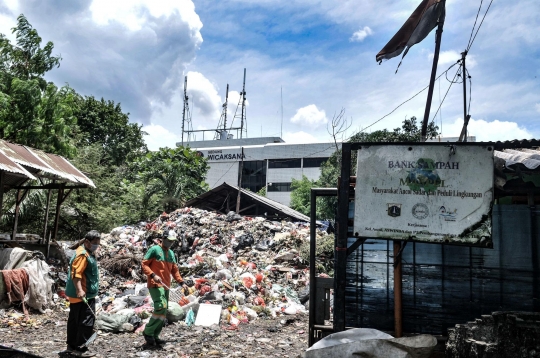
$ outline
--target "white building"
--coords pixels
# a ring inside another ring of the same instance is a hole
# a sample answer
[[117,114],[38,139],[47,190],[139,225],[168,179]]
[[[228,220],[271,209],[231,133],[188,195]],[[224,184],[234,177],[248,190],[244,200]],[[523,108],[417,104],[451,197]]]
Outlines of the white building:
[[325,161],[336,151],[335,143],[293,144],[284,143],[282,139],[277,137],[269,137],[265,138],[253,138],[189,142],[190,147],[200,152],[202,156],[208,159],[209,168],[206,181],[212,189],[225,182],[232,185],[238,185],[240,174],[240,167],[243,166],[241,178],[241,186],[255,192],[266,186],[268,198],[286,205],[290,205],[291,183],[292,179],[302,179],[303,175],[312,180],[317,180],[321,173],[320,166]]

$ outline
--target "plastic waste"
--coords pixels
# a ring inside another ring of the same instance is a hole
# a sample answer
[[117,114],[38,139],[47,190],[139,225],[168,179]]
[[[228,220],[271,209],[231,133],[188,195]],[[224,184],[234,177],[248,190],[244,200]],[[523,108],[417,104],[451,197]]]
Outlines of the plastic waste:
[[109,314],[103,313],[97,317],[96,321],[96,325],[97,329],[107,332],[113,332],[115,333],[124,331],[123,330],[122,324],[127,323],[130,317],[126,315],[120,314]]
[[183,320],[185,317],[185,313],[181,306],[177,303],[173,302],[169,302],[168,306],[167,315],[167,320],[170,322],[177,322]]
[[186,315],[185,321],[184,321],[188,327],[191,327],[195,322],[195,314],[193,310],[193,309],[190,308]]

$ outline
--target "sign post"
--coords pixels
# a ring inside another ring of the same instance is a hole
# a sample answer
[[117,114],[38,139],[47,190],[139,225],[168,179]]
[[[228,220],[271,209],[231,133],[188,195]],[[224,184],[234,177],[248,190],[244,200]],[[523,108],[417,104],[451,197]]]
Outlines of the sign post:
[[493,198],[493,147],[473,145],[427,145],[419,143],[407,145],[374,145],[362,146],[358,151],[358,165],[355,204],[354,234],[358,237],[365,237],[424,242],[458,244],[485,247],[492,247],[491,232],[491,214]]

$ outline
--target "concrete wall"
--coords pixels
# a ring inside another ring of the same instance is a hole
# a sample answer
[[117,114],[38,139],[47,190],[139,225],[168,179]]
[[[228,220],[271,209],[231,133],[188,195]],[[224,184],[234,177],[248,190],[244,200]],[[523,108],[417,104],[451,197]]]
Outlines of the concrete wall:
[[210,188],[214,188],[220,185],[224,182],[235,186],[238,184],[239,164],[238,162],[227,162],[223,163],[213,163],[210,167],[207,174],[206,182],[209,184]]
[[289,206],[291,198],[290,197],[290,192],[267,192],[267,198],[278,202],[285,205]]

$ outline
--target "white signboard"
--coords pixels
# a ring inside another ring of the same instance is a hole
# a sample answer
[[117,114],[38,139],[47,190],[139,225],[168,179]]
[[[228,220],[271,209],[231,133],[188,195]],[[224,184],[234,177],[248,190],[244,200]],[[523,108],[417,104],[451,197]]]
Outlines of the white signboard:
[[492,247],[491,234],[491,213],[493,197],[493,180],[494,174],[493,147],[486,146],[464,145],[455,146],[417,144],[419,145],[383,145],[363,146],[358,151],[358,163],[356,187],[354,227],[355,236],[441,243],[450,243]]

